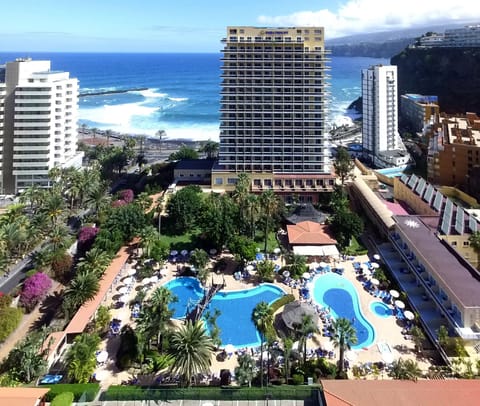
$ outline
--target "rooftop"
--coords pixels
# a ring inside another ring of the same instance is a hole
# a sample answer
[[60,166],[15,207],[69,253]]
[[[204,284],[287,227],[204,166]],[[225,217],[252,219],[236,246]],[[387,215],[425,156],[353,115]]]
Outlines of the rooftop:
[[183,159],[185,160],[181,160],[176,164],[175,169],[178,170],[211,170],[213,166],[215,161],[211,159]]
[[294,225],[287,225],[287,230],[289,243],[293,245],[303,244],[304,245],[325,245],[336,244],[336,240],[331,237],[328,230],[328,226],[310,221],[304,221]]
[[305,221],[312,221],[318,223],[324,223],[326,219],[326,215],[323,213],[315,209],[311,203],[307,203],[303,204],[300,204],[296,206],[293,212],[287,219],[290,223],[296,224]]
[[437,236],[436,225],[438,221],[438,216],[393,216],[397,229],[401,231],[409,241],[411,246],[421,255],[445,286],[449,287],[451,291],[461,304],[467,307],[473,307],[480,306],[479,285],[480,276],[476,270],[466,262],[458,255],[452,254],[452,247],[447,247],[446,243]]
[[43,398],[50,389],[49,387],[43,388],[36,388],[14,387],[3,387],[0,391],[0,404],[4,405],[27,406],[34,406],[39,404],[39,400]]

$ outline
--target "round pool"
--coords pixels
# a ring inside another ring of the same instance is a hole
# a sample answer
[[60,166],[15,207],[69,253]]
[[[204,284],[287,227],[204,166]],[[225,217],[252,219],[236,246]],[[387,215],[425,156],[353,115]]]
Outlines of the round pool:
[[358,294],[353,284],[347,279],[342,276],[332,273],[317,276],[313,282],[313,295],[314,299],[319,305],[330,308],[330,312],[334,318],[338,318],[342,317],[352,321],[352,324],[356,331],[357,339],[357,344],[352,346],[353,349],[359,349],[372,345],[375,339],[375,331],[373,327],[363,314],[360,308]]
[[[212,315],[217,308],[220,312],[216,322],[220,330],[220,338],[223,346],[231,344],[238,348],[259,346],[261,341],[257,330],[252,322],[252,313],[255,306],[261,301],[271,303],[286,294],[283,290],[271,284],[263,284],[254,288],[237,291],[220,291],[214,296],[207,309]],[[187,314],[204,295],[204,291],[198,279],[190,277],[178,277],[163,285],[177,297],[177,302],[171,304],[170,308],[174,311],[174,318],[184,318]]]
[[392,310],[389,306],[382,302],[379,301],[375,301],[370,303],[370,309],[375,315],[379,317],[386,318],[394,314]]

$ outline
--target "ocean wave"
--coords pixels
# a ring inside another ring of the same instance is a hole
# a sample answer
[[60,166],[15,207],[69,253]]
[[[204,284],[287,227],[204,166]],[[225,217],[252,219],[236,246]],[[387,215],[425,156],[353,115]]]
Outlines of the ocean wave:
[[142,96],[147,99],[161,98],[165,98],[169,94],[165,93],[158,92],[159,89],[153,88],[149,88],[149,89],[138,91],[132,91],[132,93],[138,94]]
[[79,114],[80,120],[82,120],[94,123],[100,127],[106,127],[117,130],[129,126],[134,116],[149,116],[155,113],[157,109],[154,107],[148,107],[143,105],[143,101],[136,103],[129,103],[114,105],[105,105],[100,107],[90,108],[80,108]]
[[185,97],[168,97],[168,100],[176,102],[179,102],[188,101],[189,99]]

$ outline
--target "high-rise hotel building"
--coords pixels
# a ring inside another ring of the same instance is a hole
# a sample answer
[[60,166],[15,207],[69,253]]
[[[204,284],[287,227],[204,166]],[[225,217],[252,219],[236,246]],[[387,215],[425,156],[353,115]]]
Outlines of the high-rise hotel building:
[[398,102],[397,79],[397,67],[392,65],[387,66],[381,65],[376,65],[362,71],[362,106],[363,110],[362,129],[362,139],[363,153],[375,166],[384,167],[404,165],[410,161],[410,157],[405,148],[398,132]]
[[233,190],[240,172],[248,173],[252,181],[252,191],[257,192],[272,189],[287,200],[296,194],[302,201],[315,201],[320,191],[332,190],[335,176],[331,173],[327,125],[327,106],[328,86],[327,61],[323,28],[316,27],[263,28],[238,26],[227,28],[227,35],[224,40],[222,76],[220,142],[219,163],[212,172],[212,189]]
[[0,194],[14,194],[34,184],[44,187],[49,186],[48,171],[56,166],[64,167],[81,166],[83,153],[77,152],[78,80],[69,77],[69,72],[51,71],[50,61],[33,61],[29,59],[19,59],[0,67]]

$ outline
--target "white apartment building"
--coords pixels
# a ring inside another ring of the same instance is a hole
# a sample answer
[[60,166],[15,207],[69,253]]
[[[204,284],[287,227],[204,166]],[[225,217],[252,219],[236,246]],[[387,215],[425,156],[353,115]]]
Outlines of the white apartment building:
[[469,25],[461,28],[444,30],[446,31],[443,33],[427,33],[418,39],[419,46],[426,47],[480,47],[480,24],[475,25]]
[[227,36],[224,40],[222,75],[221,123],[219,164],[212,173],[212,188],[230,190],[234,188],[239,172],[250,173],[252,180],[252,190],[260,192],[265,189],[272,189],[287,199],[293,192],[304,196],[306,201],[310,201],[316,191],[331,190],[334,178],[331,173],[327,125],[327,101],[328,91],[327,59],[324,43],[324,30],[320,27],[265,28],[239,26],[227,28]]
[[0,144],[2,153],[0,163],[1,174],[0,183],[0,194],[15,194],[35,183],[44,188],[49,186],[48,171],[54,167],[81,167],[83,153],[77,153],[78,79],[69,77],[69,72],[52,71],[50,61],[33,61],[29,59],[19,59],[12,62],[8,62],[0,68]]
[[380,167],[399,166],[406,164],[410,161],[410,156],[406,151],[398,132],[398,112],[397,77],[397,66],[391,66],[376,65],[362,71],[362,92],[363,106],[362,139],[363,153],[366,158],[371,160],[372,165]]

